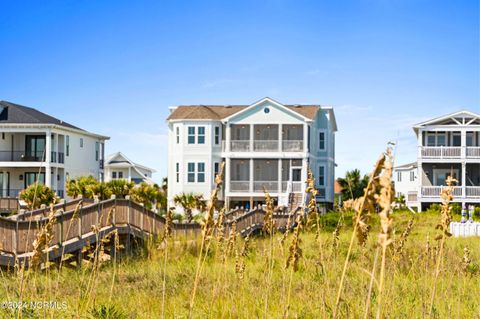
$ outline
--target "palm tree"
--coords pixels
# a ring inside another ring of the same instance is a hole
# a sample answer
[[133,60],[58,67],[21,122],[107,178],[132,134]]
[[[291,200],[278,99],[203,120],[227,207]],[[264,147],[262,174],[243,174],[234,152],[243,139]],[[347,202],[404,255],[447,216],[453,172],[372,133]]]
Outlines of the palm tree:
[[94,188],[98,185],[98,181],[94,177],[90,175],[91,176],[82,176],[77,179],[72,179],[67,181],[67,186],[66,184],[67,191],[67,195],[73,198],[77,198],[80,194],[84,198],[93,198],[94,192]]
[[175,204],[182,206],[187,222],[191,222],[193,217],[192,214],[192,210],[199,207],[198,198],[200,198],[192,193],[182,193],[175,196],[174,199]]
[[118,198],[124,198],[128,195],[130,195],[135,185],[133,182],[128,182],[127,180],[123,179],[119,179],[117,180],[112,180],[107,183],[107,187],[110,189],[111,193],[112,194],[116,196]]
[[342,200],[344,201],[350,199],[355,199],[360,197],[364,195],[364,190],[368,183],[369,179],[368,175],[361,176],[360,170],[354,168],[354,170],[346,172],[345,178],[338,178],[338,182],[342,189]]
[[112,192],[110,188],[107,184],[107,183],[102,182],[98,182],[98,183],[92,186],[92,190],[95,196],[96,195],[101,200],[105,200],[110,198],[112,194]]
[[156,202],[158,195],[158,187],[152,186],[154,185],[149,185],[148,183],[142,182],[134,188],[133,189],[131,193],[132,199],[137,202],[143,203],[145,208],[150,209],[152,209],[156,203]]

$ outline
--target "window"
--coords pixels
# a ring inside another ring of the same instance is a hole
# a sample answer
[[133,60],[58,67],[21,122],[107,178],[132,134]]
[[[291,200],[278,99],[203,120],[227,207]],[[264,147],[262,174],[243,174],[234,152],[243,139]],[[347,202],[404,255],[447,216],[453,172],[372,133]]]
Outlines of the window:
[[215,179],[219,172],[219,164],[220,163],[216,162],[214,164],[214,173],[213,178]]
[[118,178],[122,179],[123,177],[123,173],[124,172],[120,171],[118,173]]
[[434,134],[428,134],[427,137],[427,146],[434,146],[436,145],[435,136]]
[[319,149],[321,150],[325,150],[325,132],[320,132],[319,135]]
[[195,127],[190,127],[192,126],[188,127],[188,144],[195,144]]
[[187,179],[188,177],[188,182],[191,183],[195,182],[195,163],[188,163],[188,172]]
[[23,160],[37,161],[41,160],[43,158],[45,149],[46,140],[45,136],[41,136],[27,135],[26,138],[26,150],[25,159]]
[[466,146],[474,146],[474,136],[473,132],[467,132],[466,135]]
[[461,137],[460,133],[452,133],[452,146],[458,147],[461,146]]
[[198,170],[197,177],[197,182],[201,183],[205,182],[205,163],[197,163]]
[[410,181],[412,181],[413,182],[415,178],[415,174],[412,170],[412,172],[410,172]]
[[402,181],[401,174],[401,172],[397,172],[397,181],[400,182]]
[[26,172],[25,175],[24,184],[25,188],[37,182],[37,180],[39,184],[45,184],[45,173],[31,172]]
[[198,144],[205,144],[205,127],[198,127],[198,138],[197,140]]
[[97,161],[99,160],[99,156],[100,148],[99,142],[96,142],[95,147],[95,160]]
[[442,134],[437,135],[437,146],[446,146],[446,135],[442,133]]
[[219,144],[220,140],[220,127],[216,126],[214,129],[214,142],[217,146]]
[[117,177],[117,173],[114,171],[112,171],[112,179],[116,179]]
[[66,139],[66,156],[69,156],[69,145],[70,145],[69,141],[69,137],[67,134]]
[[176,182],[179,183],[180,175],[179,164],[177,161],[176,166]]
[[80,138],[80,147],[83,148],[83,138]]
[[176,130],[176,143],[179,144],[180,142],[180,129],[177,125]]
[[321,186],[325,186],[325,167],[323,166],[319,166],[318,179],[318,185]]
[[5,138],[5,134],[6,133],[2,132],[2,137],[3,141]]

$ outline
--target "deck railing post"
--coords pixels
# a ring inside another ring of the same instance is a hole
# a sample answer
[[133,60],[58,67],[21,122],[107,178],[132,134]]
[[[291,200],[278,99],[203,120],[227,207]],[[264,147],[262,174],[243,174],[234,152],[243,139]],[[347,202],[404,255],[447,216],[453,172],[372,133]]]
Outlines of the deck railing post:
[[18,244],[18,221],[16,218],[15,222],[15,226],[14,230],[12,234],[12,248],[15,258],[17,258]]
[[81,205],[79,209],[78,226],[78,237],[81,238],[82,236],[82,219],[84,214],[83,213],[83,205]]

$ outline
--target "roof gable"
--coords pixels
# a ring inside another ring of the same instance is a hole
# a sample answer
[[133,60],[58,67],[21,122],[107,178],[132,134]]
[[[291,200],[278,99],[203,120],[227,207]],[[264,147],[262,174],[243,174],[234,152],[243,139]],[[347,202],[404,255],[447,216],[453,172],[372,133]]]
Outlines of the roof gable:
[[317,111],[321,108],[320,105],[283,105],[269,98],[265,98],[251,105],[184,105],[173,107],[170,115],[168,116],[167,121],[184,120],[214,120],[221,121],[238,114],[246,109],[263,102],[267,100],[282,106],[292,111],[292,114],[303,117],[308,120],[312,120],[316,117]]
[[461,126],[474,125],[480,125],[480,114],[479,114],[465,110],[449,114],[439,117],[413,125],[415,129],[417,129],[425,126],[434,125],[457,125]]
[[[264,118],[274,118],[278,119],[281,118],[287,120],[292,118],[303,121],[310,120],[301,114],[296,112],[291,109],[272,99],[267,97],[258,101],[238,112],[224,119],[226,121],[230,122],[234,120],[239,122],[248,118],[250,123],[252,119],[255,120],[260,120],[260,122],[265,122]],[[299,105],[298,108],[302,108]]]

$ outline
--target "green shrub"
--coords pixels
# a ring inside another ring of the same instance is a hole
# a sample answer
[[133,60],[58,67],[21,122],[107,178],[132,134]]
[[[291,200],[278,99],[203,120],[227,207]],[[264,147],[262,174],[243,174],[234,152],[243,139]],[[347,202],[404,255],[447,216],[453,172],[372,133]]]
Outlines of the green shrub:
[[31,185],[20,193],[20,199],[24,200],[27,204],[30,209],[35,209],[39,208],[43,204],[48,205],[57,203],[59,199],[56,195],[54,191],[42,184],[35,184],[37,183]]
[[461,215],[462,209],[462,207],[460,203],[453,203],[452,205],[451,203],[452,210],[451,208],[451,213],[454,215]]
[[113,305],[100,305],[90,310],[90,318],[93,319],[122,319],[127,318],[127,315],[120,309]]
[[429,208],[427,210],[428,213],[439,213],[440,211],[440,204],[436,203],[432,203],[434,204],[431,204]]

